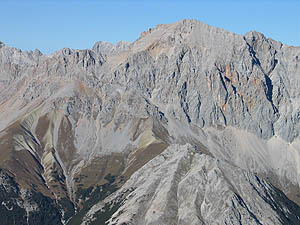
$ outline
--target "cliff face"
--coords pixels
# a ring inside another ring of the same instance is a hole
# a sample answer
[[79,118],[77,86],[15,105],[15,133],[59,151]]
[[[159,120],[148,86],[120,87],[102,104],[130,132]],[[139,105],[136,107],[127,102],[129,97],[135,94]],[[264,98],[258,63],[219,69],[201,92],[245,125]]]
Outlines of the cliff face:
[[112,224],[286,224],[299,224],[299,160],[300,144],[299,140],[300,122],[300,48],[288,46],[267,38],[254,31],[242,36],[192,20],[184,20],[173,24],[161,25],[142,33],[139,39],[132,43],[121,42],[116,46],[109,43],[97,42],[92,49],[83,50],[63,49],[50,55],[44,55],[37,50],[33,52],[23,52],[0,43],[0,138],[1,196],[12,196],[3,200],[0,209],[0,213],[17,212],[7,224],[17,220],[22,224],[49,224],[45,218],[46,203],[54,218],[62,224],[103,224],[107,221]]

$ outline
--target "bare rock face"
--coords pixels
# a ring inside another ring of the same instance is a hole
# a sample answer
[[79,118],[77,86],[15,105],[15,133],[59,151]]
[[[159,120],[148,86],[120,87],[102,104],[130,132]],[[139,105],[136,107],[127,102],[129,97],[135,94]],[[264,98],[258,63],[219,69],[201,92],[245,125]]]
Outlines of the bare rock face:
[[[109,202],[122,205],[113,215],[107,224],[229,224],[275,224],[288,223],[286,224],[298,223],[297,212],[300,207],[291,201],[279,190],[255,175],[234,166],[201,153],[189,145],[171,145],[168,149],[147,164],[133,175],[121,189],[116,193],[99,205],[94,206],[87,215],[95,215],[85,218],[86,223],[96,217],[101,218],[101,214],[105,205]],[[288,213],[284,212],[285,207],[291,209]]]
[[[0,179],[1,214],[6,214],[13,206],[18,210],[4,224],[11,224],[20,218],[20,224],[48,224],[43,215],[47,213],[62,224],[183,224],[299,224],[300,184],[299,167],[300,97],[300,48],[282,44],[253,31],[242,36],[192,20],[184,20],[173,24],[159,25],[144,32],[134,43],[120,42],[116,45],[98,41],[91,49],[79,50],[65,48],[50,55],[44,55],[38,50],[26,52],[0,44]],[[52,207],[45,208],[45,202]]]

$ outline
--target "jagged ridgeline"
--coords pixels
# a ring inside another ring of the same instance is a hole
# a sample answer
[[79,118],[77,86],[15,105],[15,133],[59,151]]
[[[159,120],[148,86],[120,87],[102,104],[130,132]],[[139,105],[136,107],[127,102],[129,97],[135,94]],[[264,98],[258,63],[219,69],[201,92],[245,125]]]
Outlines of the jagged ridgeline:
[[139,39],[132,43],[121,42],[116,45],[98,41],[92,49],[82,50],[64,49],[45,56],[40,51],[28,52],[0,44],[0,225],[52,225],[57,224],[72,225],[131,224],[135,225],[258,224],[300,224],[300,160],[300,140],[300,48],[286,45],[253,31],[242,36],[192,20],[184,20],[173,24],[159,25],[142,33]]

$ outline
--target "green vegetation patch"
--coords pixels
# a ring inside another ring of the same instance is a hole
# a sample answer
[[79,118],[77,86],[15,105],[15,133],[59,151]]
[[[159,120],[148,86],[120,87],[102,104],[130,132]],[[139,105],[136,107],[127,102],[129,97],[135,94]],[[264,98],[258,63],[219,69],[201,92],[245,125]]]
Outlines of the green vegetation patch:
[[118,188],[116,184],[114,184],[115,178],[115,176],[113,176],[109,174],[110,175],[107,175],[105,179],[109,182],[102,185],[99,185],[95,187],[97,188],[90,187],[86,189],[82,189],[80,186],[78,189],[76,195],[79,199],[83,200],[83,204],[80,210],[71,218],[67,224],[68,225],[80,225],[82,221],[82,220],[88,211],[96,204],[100,201],[103,200],[109,195],[117,190]]

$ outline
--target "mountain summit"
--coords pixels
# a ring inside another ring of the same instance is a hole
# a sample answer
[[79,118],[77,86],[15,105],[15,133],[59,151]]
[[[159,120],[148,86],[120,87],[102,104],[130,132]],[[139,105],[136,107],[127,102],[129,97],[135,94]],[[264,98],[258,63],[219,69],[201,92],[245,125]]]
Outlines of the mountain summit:
[[183,20],[176,23],[157,26],[141,33],[140,37],[132,43],[120,42],[116,45],[98,41],[91,49],[77,50],[66,48],[45,56],[38,50],[26,52],[0,44],[0,213],[3,219],[0,224],[65,224],[69,225],[118,224],[154,225],[227,224],[300,224],[299,154],[300,150],[300,47],[292,47],[273,40],[254,30],[242,36],[193,20]]

